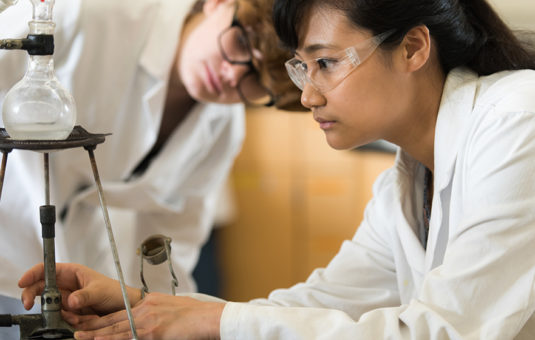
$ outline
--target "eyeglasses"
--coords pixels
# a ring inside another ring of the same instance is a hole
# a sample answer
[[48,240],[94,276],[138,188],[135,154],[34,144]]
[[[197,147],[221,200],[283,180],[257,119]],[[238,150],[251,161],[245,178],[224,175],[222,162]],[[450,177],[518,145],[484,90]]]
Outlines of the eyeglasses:
[[224,59],[229,63],[233,65],[244,65],[248,67],[249,71],[244,74],[238,82],[237,89],[239,95],[243,102],[251,106],[271,106],[276,102],[273,93],[262,84],[259,74],[253,63],[252,49],[245,29],[236,17],[237,7],[231,25],[226,29],[220,33],[218,41],[221,54]]
[[337,86],[358,66],[366,60],[387,37],[393,33],[393,29],[386,32],[372,37],[344,50],[327,57],[323,57],[304,61],[296,58],[292,58],[285,63],[289,76],[295,85],[302,91],[308,81],[314,88],[323,93],[331,90]]

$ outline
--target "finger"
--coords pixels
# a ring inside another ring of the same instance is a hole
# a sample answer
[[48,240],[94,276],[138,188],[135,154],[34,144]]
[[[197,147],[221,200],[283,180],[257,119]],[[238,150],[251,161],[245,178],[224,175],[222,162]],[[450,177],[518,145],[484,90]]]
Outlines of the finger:
[[77,290],[84,286],[83,280],[84,276],[83,266],[77,264],[71,263],[56,263],[56,275],[58,287],[73,291]]
[[130,330],[130,326],[128,321],[122,321],[103,328],[92,330],[88,330],[82,329],[75,332],[75,339],[99,339],[103,340],[108,339],[132,339],[132,334]]
[[75,339],[80,340],[130,340],[133,338],[131,332],[124,332],[119,334],[105,335],[97,336],[93,336],[93,334],[85,332],[75,332]]
[[63,290],[60,289],[62,305],[65,310],[71,311],[75,311],[75,309],[73,309],[69,306],[68,301],[69,297],[72,293],[71,291],[67,291]]
[[101,289],[97,287],[92,285],[88,285],[88,286],[75,291],[70,294],[67,298],[66,302],[68,309],[75,310],[81,310],[94,309],[91,307],[104,303]]
[[23,304],[25,309],[28,310],[32,308],[33,307],[36,296],[41,295],[41,294],[44,289],[45,284],[44,281],[39,281],[29,286],[26,286],[21,294],[21,300]]
[[93,339],[96,340],[130,340],[133,338],[132,333],[133,332],[127,331],[129,332],[125,332],[117,334],[109,335],[97,336]]
[[90,320],[98,318],[99,316],[95,314],[85,315],[78,314],[73,312],[62,310],[62,318],[76,329],[79,329],[78,324],[79,324],[90,321]]
[[113,313],[98,318],[86,320],[85,322],[79,324],[78,327],[79,330],[90,330],[103,329],[108,327],[112,327],[116,326],[127,319],[126,311],[121,311]]
[[25,288],[32,285],[37,282],[44,279],[44,267],[43,262],[39,264],[35,265],[23,274],[23,276],[19,279],[18,286],[21,288]]

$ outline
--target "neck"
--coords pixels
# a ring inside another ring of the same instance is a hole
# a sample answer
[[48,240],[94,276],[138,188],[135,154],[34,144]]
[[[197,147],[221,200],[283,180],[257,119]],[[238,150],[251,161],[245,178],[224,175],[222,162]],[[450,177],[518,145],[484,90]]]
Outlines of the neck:
[[399,131],[391,141],[399,146],[405,151],[433,172],[434,170],[434,150],[435,130],[441,98],[445,80],[445,75],[438,67],[435,72],[426,72],[416,77],[419,77],[413,90],[413,95],[410,99],[409,112],[406,121],[402,128],[396,129]]

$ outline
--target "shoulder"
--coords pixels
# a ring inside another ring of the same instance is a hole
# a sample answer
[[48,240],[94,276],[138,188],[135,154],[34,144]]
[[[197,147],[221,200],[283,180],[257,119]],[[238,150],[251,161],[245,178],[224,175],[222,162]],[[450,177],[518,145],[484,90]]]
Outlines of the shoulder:
[[520,70],[516,71],[505,71],[479,78],[479,89],[476,98],[475,107],[491,109],[492,108],[510,112],[527,111],[535,112],[535,70]]
[[490,169],[494,166],[513,165],[533,161],[535,154],[535,70],[521,70],[502,72],[479,78],[479,85],[472,112],[464,146],[466,160],[469,160],[471,165],[478,169],[475,163],[480,162],[485,169]]
[[471,113],[464,118],[468,128],[467,131],[469,135],[487,134],[493,131],[507,129],[512,133],[517,129],[535,130],[535,125],[530,125],[522,127],[523,123],[535,119],[535,70],[519,70],[517,71],[507,71],[499,72],[488,76],[476,77],[474,83],[474,94]]

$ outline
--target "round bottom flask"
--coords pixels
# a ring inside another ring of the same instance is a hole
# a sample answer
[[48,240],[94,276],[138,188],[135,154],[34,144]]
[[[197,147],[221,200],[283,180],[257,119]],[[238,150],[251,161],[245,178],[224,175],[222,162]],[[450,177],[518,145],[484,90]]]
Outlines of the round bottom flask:
[[4,125],[7,132],[12,139],[23,140],[59,140],[66,139],[73,129],[76,119],[76,110],[74,100],[71,94],[63,88],[54,75],[53,61],[52,56],[31,55],[26,75],[6,94],[2,109],[2,116]]

